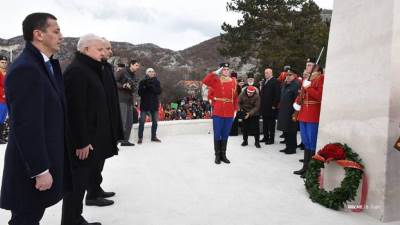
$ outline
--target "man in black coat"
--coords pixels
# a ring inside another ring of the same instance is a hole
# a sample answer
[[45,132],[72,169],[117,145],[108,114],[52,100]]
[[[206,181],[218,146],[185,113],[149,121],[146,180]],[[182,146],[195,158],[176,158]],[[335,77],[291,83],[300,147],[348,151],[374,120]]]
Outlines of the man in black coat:
[[[114,76],[113,66],[106,61],[113,55],[111,43],[108,40],[104,39],[104,47],[106,51],[105,57],[102,61],[104,68],[104,72],[102,77],[101,77],[107,99],[107,103],[109,111],[111,123],[111,132],[113,143],[113,145],[117,145],[117,140],[124,140],[124,135],[122,127],[122,123],[120,109],[118,98],[118,93]],[[113,192],[107,192],[102,189],[101,184],[103,180],[101,173],[104,167],[105,160],[106,159],[102,160],[97,169],[97,172],[90,177],[90,181],[88,185],[85,204],[89,206],[92,205],[98,206],[102,206],[106,203],[111,203],[112,201],[103,199],[114,196],[116,194]]]
[[156,74],[153,68],[148,68],[146,71],[146,75],[144,79],[140,81],[138,93],[141,98],[140,107],[139,131],[138,132],[138,144],[141,144],[143,139],[144,124],[146,119],[146,115],[150,114],[152,122],[151,133],[151,141],[156,142],[161,142],[161,140],[157,138],[156,131],[157,133],[158,111],[160,102],[159,101],[159,96],[162,92],[159,80],[157,79]]
[[[113,135],[109,103],[104,83],[105,67],[101,60],[105,58],[104,39],[92,34],[88,34],[80,38],[77,45],[78,51],[70,65],[67,67],[64,73],[65,91],[67,99],[69,124],[71,129],[72,163],[72,173],[74,185],[73,191],[65,195],[63,203],[62,225],[75,225],[88,224],[82,215],[84,193],[88,186],[91,176],[95,176],[105,159],[117,154],[118,150]],[[102,207],[114,203],[112,201],[102,198],[103,203]],[[92,224],[101,224],[99,223],[89,223]]]
[[51,58],[59,50],[62,40],[62,35],[55,16],[47,13],[34,13],[27,16],[23,22],[23,33],[26,44],[25,49],[10,67],[5,88],[10,121],[9,143],[6,149],[0,200],[0,207],[11,211],[10,225],[19,225],[23,224],[38,225],[47,207],[52,206],[62,199],[64,192],[70,181],[66,179],[70,173],[66,143],[65,98],[60,66],[57,60]]
[[296,138],[298,123],[292,120],[292,116],[294,112],[293,104],[295,100],[298,95],[298,91],[300,86],[297,80],[297,75],[292,70],[288,70],[286,78],[282,87],[281,97],[280,104],[278,119],[278,124],[277,129],[283,131],[285,137],[286,143],[286,148],[280,151],[287,154],[295,154],[297,146],[297,136]]
[[273,77],[273,72],[271,68],[266,68],[264,72],[265,75],[265,79],[261,85],[260,97],[261,99],[261,113],[263,120],[263,132],[264,136],[263,140],[267,145],[274,143],[275,134],[276,120],[277,113],[280,96],[281,87],[279,81]]

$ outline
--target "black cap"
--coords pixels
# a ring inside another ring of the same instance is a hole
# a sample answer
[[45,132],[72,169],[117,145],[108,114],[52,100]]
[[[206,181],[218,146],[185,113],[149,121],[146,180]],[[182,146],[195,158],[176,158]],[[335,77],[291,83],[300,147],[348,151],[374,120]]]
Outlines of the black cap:
[[290,69],[287,71],[287,75],[297,75],[298,74],[297,71],[293,70],[295,69]]
[[229,67],[231,65],[228,63],[222,63],[221,62],[220,67]]
[[3,60],[8,61],[8,58],[6,56],[2,55],[0,55],[0,60],[2,61]]
[[307,58],[307,63],[314,63],[315,64],[316,63],[316,59],[314,58]]
[[248,73],[247,74],[247,78],[254,78],[254,73],[250,72]]
[[125,67],[125,64],[121,63],[117,64],[118,67]]

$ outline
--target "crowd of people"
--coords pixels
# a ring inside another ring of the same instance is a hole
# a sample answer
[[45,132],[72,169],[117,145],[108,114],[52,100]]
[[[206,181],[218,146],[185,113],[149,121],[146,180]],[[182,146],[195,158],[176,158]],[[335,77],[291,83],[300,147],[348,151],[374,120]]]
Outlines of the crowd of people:
[[[292,68],[288,67],[276,79],[271,68],[265,68],[264,78],[259,85],[254,82],[254,74],[248,74],[246,81],[237,78],[237,74],[232,72],[228,63],[222,63],[218,70],[208,73],[202,82],[209,87],[208,102],[192,97],[185,98],[178,102],[160,107],[159,95],[163,92],[154,68],[147,68],[145,77],[140,81],[136,75],[141,66],[140,61],[132,59],[126,67],[121,66],[116,70],[106,61],[113,55],[111,43],[106,39],[92,34],[82,35],[77,44],[77,50],[72,61],[62,73],[58,60],[52,57],[59,51],[63,38],[55,16],[47,13],[34,13],[27,16],[22,23],[23,33],[26,45],[20,56],[7,68],[7,57],[0,56],[0,90],[6,90],[0,93],[0,131],[3,133],[8,113],[10,130],[5,156],[5,160],[1,186],[0,207],[11,211],[10,225],[39,224],[46,209],[63,199],[61,225],[102,225],[98,222],[87,222],[83,215],[83,202],[88,206],[108,206],[115,203],[108,198],[115,196],[115,192],[107,192],[101,187],[106,159],[118,154],[118,143],[122,146],[135,146],[129,141],[133,122],[139,122],[137,145],[143,143],[144,123],[151,117],[151,141],[157,143],[161,142],[157,135],[158,120],[177,120],[213,118],[215,164],[230,163],[227,154],[228,135],[238,135],[239,120],[243,137],[242,146],[248,146],[248,136],[255,136],[255,147],[260,148],[262,142],[268,145],[275,144],[275,129],[282,131],[286,148],[280,151],[287,154],[294,154],[298,146],[296,137],[299,129],[305,150],[302,168],[294,173],[304,176],[308,163],[315,152],[324,77],[322,68],[312,60],[308,60],[304,73],[300,74]],[[262,119],[262,131],[263,137],[260,141],[260,119]],[[1,138],[0,143],[6,142]]]
[[167,105],[164,105],[163,110],[164,116],[163,120],[181,120],[204,119],[211,119],[211,106],[209,102],[195,97],[196,96],[190,96],[184,98],[176,103],[172,103]]

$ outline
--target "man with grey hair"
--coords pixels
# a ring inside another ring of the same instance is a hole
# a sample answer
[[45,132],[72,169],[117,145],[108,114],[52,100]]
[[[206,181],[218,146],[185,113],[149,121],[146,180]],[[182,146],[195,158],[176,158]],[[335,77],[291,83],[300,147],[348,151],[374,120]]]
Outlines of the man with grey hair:
[[[103,37],[105,52],[106,50],[105,56],[102,60],[104,71],[104,76],[102,76],[102,81],[107,99],[107,104],[108,104],[111,123],[111,130],[113,145],[116,146],[118,140],[123,140],[124,136],[122,127],[122,123],[118,98],[118,94],[113,70],[113,66],[106,61],[113,55],[111,43]],[[105,163],[105,159],[98,164],[99,166],[95,171],[95,173],[90,176],[90,180],[88,185],[85,204],[89,206],[102,206],[105,201],[104,198],[108,198],[113,196],[116,194],[113,192],[107,192],[102,189],[101,184],[103,180],[102,173]]]
[[[99,169],[106,158],[116,155],[118,151],[112,129],[111,111],[107,93],[103,82],[105,74],[102,60],[106,57],[106,53],[103,39],[93,34],[89,34],[81,37],[78,43],[78,51],[70,65],[66,68],[64,75],[65,91],[68,108],[69,127],[71,131],[70,141],[72,170],[73,187],[73,191],[65,195],[63,203],[62,218],[61,225],[100,225],[100,223],[88,223],[82,215],[84,194],[90,183],[90,178],[98,173]],[[113,201],[102,198],[96,198],[98,206],[105,206],[113,204]]]

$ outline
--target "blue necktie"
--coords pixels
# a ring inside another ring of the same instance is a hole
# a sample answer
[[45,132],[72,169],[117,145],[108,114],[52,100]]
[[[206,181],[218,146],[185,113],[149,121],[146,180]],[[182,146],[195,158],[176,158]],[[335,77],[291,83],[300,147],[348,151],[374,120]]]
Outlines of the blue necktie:
[[47,68],[51,75],[54,77],[54,71],[51,63],[50,60],[46,62],[45,63]]

